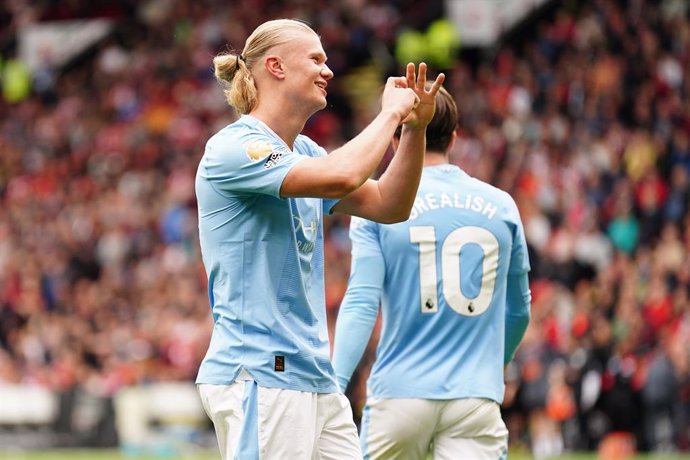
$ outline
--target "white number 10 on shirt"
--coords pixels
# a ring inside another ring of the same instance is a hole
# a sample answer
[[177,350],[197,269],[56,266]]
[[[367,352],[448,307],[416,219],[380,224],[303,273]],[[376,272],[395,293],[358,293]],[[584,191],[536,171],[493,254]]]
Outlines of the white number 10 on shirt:
[[[441,243],[441,249],[440,253],[443,282],[443,295],[446,302],[453,310],[459,314],[467,316],[476,316],[482,314],[489,306],[493,295],[498,265],[499,246],[496,237],[489,231],[480,227],[469,226],[453,230]],[[419,246],[420,300],[421,312],[426,314],[438,312],[438,279],[436,259],[437,243],[434,226],[418,226],[409,228],[410,242]],[[462,293],[461,278],[460,252],[463,246],[470,243],[478,245],[483,250],[483,258],[481,283],[478,295],[470,300]]]

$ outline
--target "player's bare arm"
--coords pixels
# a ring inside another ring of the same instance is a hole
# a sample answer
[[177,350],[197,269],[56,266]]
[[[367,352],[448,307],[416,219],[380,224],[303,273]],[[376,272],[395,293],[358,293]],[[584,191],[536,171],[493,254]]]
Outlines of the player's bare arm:
[[286,197],[311,196],[326,198],[342,198],[362,185],[369,177],[380,162],[398,125],[407,118],[420,99],[416,91],[408,86],[406,77],[390,77],[385,85],[382,101],[382,109],[373,121],[357,136],[341,147],[323,157],[305,159],[290,170],[281,187],[281,196]]
[[379,222],[388,223],[398,222],[408,218],[420,180],[426,141],[426,127],[433,117],[435,110],[435,98],[445,79],[445,74],[439,74],[431,85],[427,85],[427,64],[421,63],[417,74],[414,64],[408,63],[406,70],[406,77],[396,82],[414,90],[419,102],[403,121],[403,129],[399,147],[387,170],[378,181],[368,180],[365,184],[342,200],[334,207],[334,211],[355,215]]

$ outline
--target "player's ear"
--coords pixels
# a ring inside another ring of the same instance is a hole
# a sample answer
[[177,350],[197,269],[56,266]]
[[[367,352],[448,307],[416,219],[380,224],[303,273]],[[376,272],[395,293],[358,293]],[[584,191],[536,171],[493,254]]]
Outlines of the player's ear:
[[453,148],[455,143],[457,139],[457,129],[452,132],[452,133],[450,141],[448,146],[447,151],[449,151]]
[[283,79],[285,76],[282,60],[279,56],[275,55],[267,55],[264,60],[265,67],[268,73],[279,79]]

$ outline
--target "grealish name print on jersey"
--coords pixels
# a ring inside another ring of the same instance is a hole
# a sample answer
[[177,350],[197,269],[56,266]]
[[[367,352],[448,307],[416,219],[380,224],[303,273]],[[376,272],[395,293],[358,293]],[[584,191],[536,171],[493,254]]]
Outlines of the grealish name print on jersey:
[[498,206],[493,202],[488,200],[482,196],[459,192],[449,193],[430,192],[416,197],[412,209],[409,220],[414,220],[422,213],[432,210],[447,208],[465,209],[471,211],[487,216],[487,218],[492,219],[498,210]]

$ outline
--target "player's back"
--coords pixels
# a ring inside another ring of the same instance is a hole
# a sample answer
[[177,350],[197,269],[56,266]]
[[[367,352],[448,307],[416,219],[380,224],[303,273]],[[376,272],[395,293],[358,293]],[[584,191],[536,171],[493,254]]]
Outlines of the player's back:
[[504,331],[507,273],[529,270],[520,220],[514,201],[507,193],[471,177],[455,166],[441,165],[425,168],[412,212],[408,221],[392,225],[377,225],[378,237],[386,267],[382,303],[383,325],[375,364],[368,384],[373,397],[412,397],[432,399],[446,399],[466,397],[486,397],[501,402],[503,395]]

